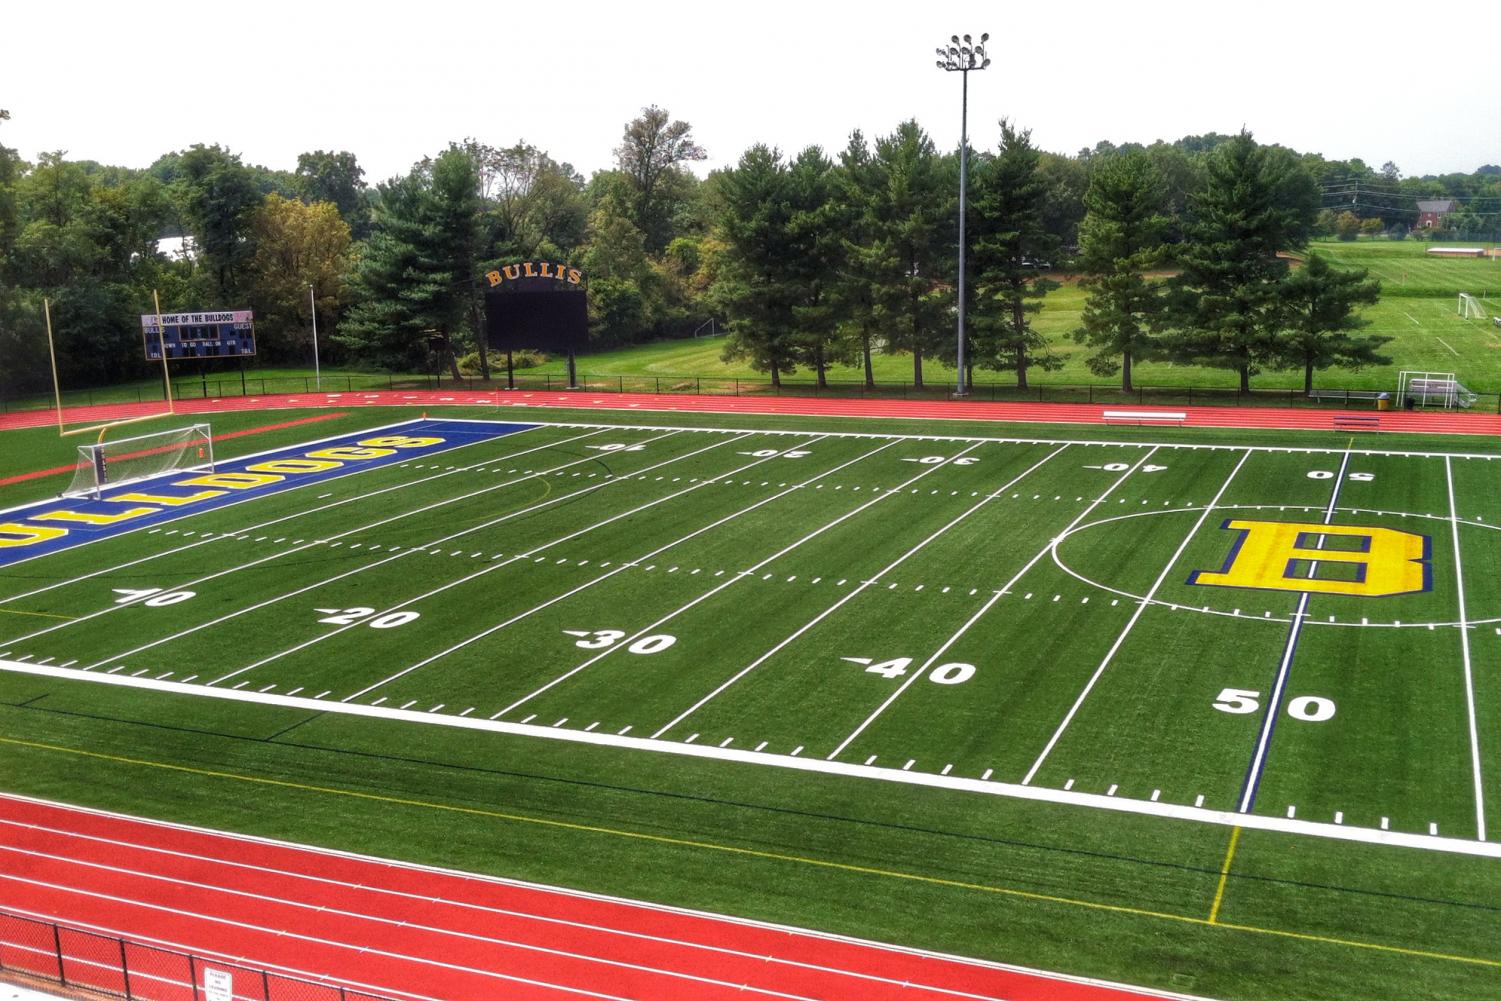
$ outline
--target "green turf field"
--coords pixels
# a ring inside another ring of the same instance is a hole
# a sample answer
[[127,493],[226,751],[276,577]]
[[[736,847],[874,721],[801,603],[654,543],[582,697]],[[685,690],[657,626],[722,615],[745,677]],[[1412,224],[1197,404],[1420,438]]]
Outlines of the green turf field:
[[[1501,783],[1501,505],[1495,447],[1455,440],[968,425],[553,411],[532,429],[409,463],[362,472],[0,569],[0,766],[7,789],[156,816],[742,914],[959,953],[1235,999],[1501,996]],[[225,455],[379,425],[409,415],[371,411],[225,443]],[[40,466],[53,464],[42,432],[11,432]],[[0,507],[42,496],[56,484],[0,488]],[[216,431],[266,415],[216,419]]]

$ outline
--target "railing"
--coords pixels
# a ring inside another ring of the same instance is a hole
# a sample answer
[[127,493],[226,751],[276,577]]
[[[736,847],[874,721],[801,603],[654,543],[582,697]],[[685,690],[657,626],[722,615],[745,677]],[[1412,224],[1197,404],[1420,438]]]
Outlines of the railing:
[[143,1001],[394,1001],[389,997],[324,982],[312,981],[234,963],[229,963],[0,911],[0,972],[35,978],[70,988]]
[[[1309,399],[1301,389],[1251,389],[1192,386],[1139,386],[1127,393],[1117,385],[1085,385],[1035,384],[1023,390],[1010,383],[979,383],[971,386],[970,399],[992,401],[1137,405],[1284,406],[1327,407],[1332,402],[1349,407],[1371,407],[1370,390],[1318,389],[1316,399]],[[731,378],[688,376],[643,376],[578,374],[576,388],[590,392],[681,393],[746,396],[825,396],[847,398],[947,399],[953,385],[939,380],[920,386],[904,381],[867,385],[860,381],[829,381],[822,385],[808,379],[784,379],[776,386],[768,378]],[[348,374],[324,374],[322,392],[429,390],[506,393],[505,375],[496,372],[490,381],[439,375]],[[174,398],[191,399],[319,392],[313,376],[267,377],[231,373],[174,379]],[[163,399],[160,387],[146,383],[63,393],[63,406],[156,401]],[[569,388],[567,375],[518,371],[514,375],[516,391],[563,391]],[[10,399],[0,397],[0,413],[52,408],[51,396],[37,395]],[[1482,393],[1472,409],[1501,412],[1501,394]]]

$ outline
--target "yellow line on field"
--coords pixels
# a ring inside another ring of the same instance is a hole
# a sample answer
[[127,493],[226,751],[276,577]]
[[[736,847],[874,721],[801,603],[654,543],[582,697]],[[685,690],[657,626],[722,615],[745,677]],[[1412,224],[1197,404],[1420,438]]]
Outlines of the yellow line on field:
[[938,886],[988,893],[1033,901],[1163,920],[1215,929],[1279,937],[1501,969],[1501,960],[1495,960],[1231,923],[1214,923],[1204,918],[1039,893],[1029,891],[701,841],[691,840],[490,810],[289,781],[120,756],[0,736],[0,743],[124,764],[240,782],[486,818],[749,857]]
[[1217,919],[1223,900],[1231,867],[1241,831],[1240,826],[1235,826],[1232,830],[1226,855],[1220,871],[1220,877],[1208,919],[1209,925],[1218,924]]
[[57,614],[6,608],[0,608],[0,613],[45,617],[73,621],[76,617]]

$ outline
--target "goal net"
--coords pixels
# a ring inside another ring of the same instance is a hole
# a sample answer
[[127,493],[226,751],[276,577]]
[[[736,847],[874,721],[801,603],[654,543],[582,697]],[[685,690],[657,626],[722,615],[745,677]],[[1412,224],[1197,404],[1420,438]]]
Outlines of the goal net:
[[1478,399],[1477,395],[1458,381],[1454,373],[1402,371],[1399,375],[1398,400],[1405,406],[1440,406],[1446,409],[1471,407]]
[[1484,319],[1485,313],[1478,300],[1475,296],[1467,293],[1458,293],[1458,314],[1465,319]]
[[199,424],[184,428],[80,446],[73,480],[62,496],[98,496],[104,487],[125,485],[176,471],[213,471],[214,465],[210,424]]

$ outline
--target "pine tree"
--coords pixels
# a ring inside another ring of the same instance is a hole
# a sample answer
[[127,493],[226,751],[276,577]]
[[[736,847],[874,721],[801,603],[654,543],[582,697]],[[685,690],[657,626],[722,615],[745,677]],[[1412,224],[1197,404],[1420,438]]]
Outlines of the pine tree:
[[1275,353],[1279,368],[1303,367],[1305,394],[1312,392],[1313,370],[1341,366],[1358,369],[1367,365],[1389,365],[1392,359],[1379,353],[1377,349],[1394,338],[1382,335],[1358,336],[1354,333],[1371,322],[1355,315],[1355,306],[1374,304],[1380,297],[1380,280],[1369,279],[1367,270],[1343,271],[1331,267],[1322,255],[1312,254],[1303,268],[1291,271],[1282,283],[1283,325],[1276,338]]
[[953,241],[952,202],[933,143],[915,120],[908,120],[891,135],[878,139],[872,165],[872,198],[867,202],[864,223],[869,240],[865,246],[852,248],[857,270],[869,278],[873,298],[872,315],[881,329],[887,350],[912,353],[914,386],[923,387],[923,359],[949,325],[954,292],[942,283]]
[[1039,275],[1040,266],[1058,253],[1058,244],[1043,225],[1043,209],[1048,187],[1037,171],[1041,153],[1032,145],[1029,130],[1017,130],[1004,118],[1000,123],[1002,136],[998,155],[976,173],[974,209],[976,235],[972,255],[976,296],[974,326],[976,363],[983,367],[1016,371],[1018,388],[1027,389],[1029,369],[1035,366],[1054,371],[1063,365],[1062,358],[1048,350],[1046,338],[1032,327],[1031,317],[1041,309],[1041,299],[1060,284]]
[[1276,336],[1280,326],[1280,292],[1288,264],[1277,253],[1304,246],[1318,211],[1319,193],[1313,178],[1287,149],[1259,146],[1248,132],[1243,132],[1213,149],[1206,159],[1203,186],[1191,196],[1185,243],[1179,255],[1180,274],[1171,284],[1172,353],[1175,360],[1231,369],[1238,373],[1241,391],[1250,390],[1250,378],[1260,365],[1276,361]]
[[1167,194],[1162,177],[1145,152],[1132,152],[1107,159],[1095,168],[1084,200],[1087,213],[1080,227],[1081,263],[1086,276],[1081,285],[1089,292],[1081,316],[1082,327],[1074,332],[1074,339],[1095,349],[1086,361],[1092,373],[1103,377],[1121,373],[1122,390],[1131,393],[1133,362],[1151,357],[1157,345],[1154,334],[1162,309],[1162,296],[1144,273],[1159,265],[1167,254],[1166,238],[1173,221],[1164,211]]
[[716,293],[728,318],[729,339],[723,353],[726,360],[745,359],[757,370],[770,373],[772,385],[780,387],[782,375],[795,371],[798,347],[794,316],[796,293],[788,269],[793,250],[789,227],[794,210],[789,201],[788,171],[777,150],[758,143],[743,154],[735,170],[725,176],[722,183],[723,214],[720,222],[727,244]]

